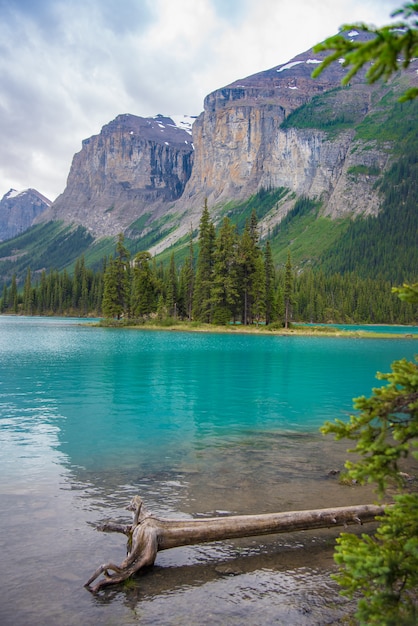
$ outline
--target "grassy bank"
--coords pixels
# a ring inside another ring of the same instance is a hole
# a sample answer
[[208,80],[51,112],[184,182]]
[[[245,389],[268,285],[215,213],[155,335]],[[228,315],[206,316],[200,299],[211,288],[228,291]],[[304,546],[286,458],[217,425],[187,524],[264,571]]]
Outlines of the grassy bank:
[[405,338],[418,339],[418,335],[407,333],[409,328],[405,327],[405,334],[384,333],[362,330],[344,330],[331,326],[313,326],[291,325],[287,330],[278,324],[245,326],[240,324],[216,325],[199,322],[180,321],[172,319],[147,321],[129,320],[114,320],[104,319],[93,325],[108,328],[116,328],[186,332],[197,332],[231,334],[273,335],[280,336],[307,336],[363,338],[385,338],[394,339]]

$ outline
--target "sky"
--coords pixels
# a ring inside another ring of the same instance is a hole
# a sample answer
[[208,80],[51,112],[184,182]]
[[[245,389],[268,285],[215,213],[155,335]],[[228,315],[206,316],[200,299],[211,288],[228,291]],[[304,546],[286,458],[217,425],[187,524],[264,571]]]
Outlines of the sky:
[[99,133],[102,127],[123,112],[145,117],[157,115],[197,115],[202,112],[205,95],[236,80],[283,63],[337,32],[341,24],[361,22],[378,26],[389,23],[391,12],[404,3],[399,0],[0,0],[0,198],[12,188],[19,191],[32,187],[52,201],[64,191],[73,156],[80,151],[82,140]]

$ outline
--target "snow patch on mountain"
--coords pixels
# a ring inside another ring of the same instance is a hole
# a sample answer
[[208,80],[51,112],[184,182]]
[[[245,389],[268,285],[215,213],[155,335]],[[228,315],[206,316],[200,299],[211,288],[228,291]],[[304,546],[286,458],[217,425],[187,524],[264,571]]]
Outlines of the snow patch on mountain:
[[8,198],[9,199],[14,198],[20,195],[21,192],[14,189],[10,189],[5,195],[4,198]]
[[171,115],[170,117],[176,127],[180,128],[184,130],[190,134],[192,134],[192,126],[197,117],[198,116],[178,115]]
[[276,70],[278,73],[293,68],[293,67],[302,63],[304,62],[302,61],[293,61],[282,66]]

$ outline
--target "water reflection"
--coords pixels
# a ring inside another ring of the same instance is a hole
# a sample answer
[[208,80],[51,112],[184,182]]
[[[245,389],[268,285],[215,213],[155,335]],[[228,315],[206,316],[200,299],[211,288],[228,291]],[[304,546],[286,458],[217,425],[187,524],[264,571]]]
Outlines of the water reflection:
[[[111,590],[96,600],[104,606],[121,599],[127,607],[141,619],[141,624],[165,624],[170,623],[199,624],[259,624],[308,625],[336,623],[352,609],[353,604],[336,596],[335,585],[323,576],[323,568],[332,566],[330,549],[321,541],[307,547],[287,546],[277,542],[273,545],[259,545],[250,554],[239,546],[231,547],[229,554],[216,555],[206,554],[204,563],[171,567],[165,562],[137,580],[127,590]],[[306,561],[318,563],[319,567],[306,567]],[[176,616],[175,620],[166,619],[169,614]]]
[[[337,352],[333,351],[334,340],[315,339],[306,343],[304,339],[277,341],[273,338],[247,338],[241,347],[233,345],[234,336],[212,344],[210,337],[190,336],[187,351],[177,337],[166,333],[115,333],[109,335],[92,334],[93,345],[82,356],[78,355],[50,374],[56,387],[64,380],[64,393],[58,400],[58,410],[67,417],[61,428],[61,446],[76,465],[120,467],[122,457],[124,465],[135,464],[146,458],[148,464],[170,465],[191,448],[205,444],[206,438],[240,436],[253,429],[314,431],[326,418],[340,417],[351,409],[353,395],[358,395],[375,383],[373,363],[385,365],[378,343],[369,344],[373,349],[366,360],[361,346],[342,341]],[[388,368],[392,359],[385,356]]]
[[278,511],[367,502],[373,497],[369,490],[341,486],[327,471],[342,467],[346,446],[321,438],[316,429],[325,417],[340,416],[351,409],[351,396],[366,393],[375,382],[375,370],[387,370],[392,359],[413,355],[417,344],[402,340],[369,342],[267,337],[223,336],[104,330],[77,326],[74,321],[0,318],[0,533],[2,599],[0,617],[2,625],[26,626],[35,623],[71,626],[104,623],[255,624],[262,612],[262,624],[321,624],[322,615],[337,619],[343,609],[328,579],[334,535],[317,533],[258,540],[254,539],[178,549],[159,554],[156,567],[132,587],[106,591],[99,599],[91,596],[81,586],[103,560],[122,561],[125,549],[125,536],[98,533],[95,526],[108,517],[125,522],[130,517],[125,508],[133,494],[140,493],[151,512],[168,517]]

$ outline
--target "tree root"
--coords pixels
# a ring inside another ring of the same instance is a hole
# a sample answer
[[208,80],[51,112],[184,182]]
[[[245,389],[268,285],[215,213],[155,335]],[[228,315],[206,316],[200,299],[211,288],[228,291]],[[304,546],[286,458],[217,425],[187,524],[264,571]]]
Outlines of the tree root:
[[[107,586],[122,582],[141,569],[153,565],[158,551],[176,547],[242,537],[272,534],[338,526],[344,526],[374,521],[375,517],[384,514],[384,506],[366,505],[277,513],[273,513],[187,520],[173,520],[158,518],[147,512],[140,497],[135,495],[127,509],[133,511],[133,525],[108,523],[101,526],[101,531],[120,532],[128,536],[128,555],[119,566],[112,563],[107,563],[100,566],[84,585],[88,590],[95,593]],[[92,588],[92,583],[101,577]]]

